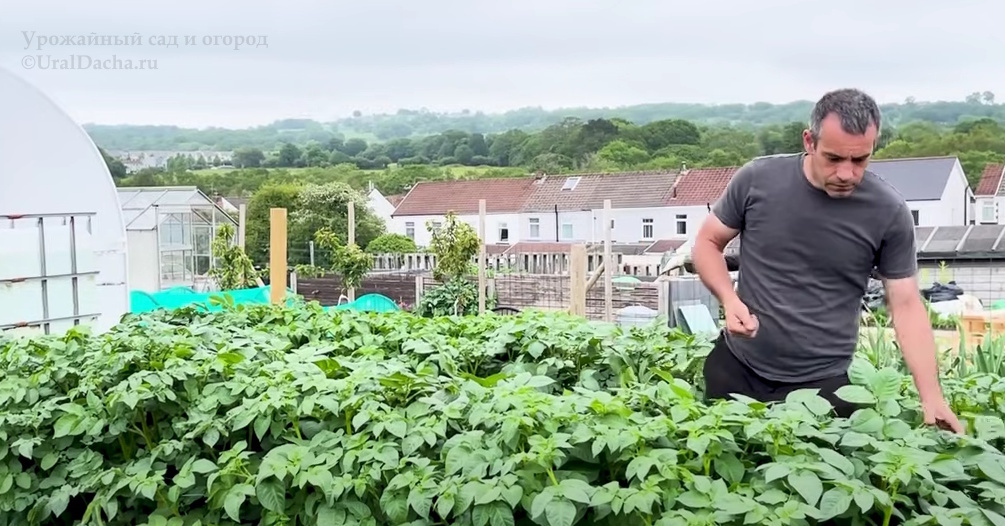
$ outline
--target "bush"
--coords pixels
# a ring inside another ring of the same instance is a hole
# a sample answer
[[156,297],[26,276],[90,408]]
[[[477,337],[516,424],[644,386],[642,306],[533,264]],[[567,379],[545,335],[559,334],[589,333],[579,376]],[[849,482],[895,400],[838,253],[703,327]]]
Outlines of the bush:
[[418,248],[413,240],[407,236],[395,233],[386,233],[377,237],[366,246],[366,252],[372,254],[399,254],[414,253],[418,252]]
[[663,327],[620,329],[588,323],[560,313],[425,319],[407,314],[327,313],[315,304],[290,308],[254,306],[200,314],[191,309],[131,316],[105,335],[93,336],[74,330],[63,337],[0,338],[0,524],[205,525],[215,524],[422,525],[545,525],[810,524],[832,518],[834,524],[1002,524],[1005,498],[1004,424],[1005,380],[987,372],[943,381],[945,392],[974,435],[959,437],[922,425],[910,378],[893,368],[876,368],[869,360],[857,359],[847,397],[866,406],[849,419],[832,418],[826,401],[807,391],[793,393],[783,405],[735,401],[706,405],[691,384],[710,345]]

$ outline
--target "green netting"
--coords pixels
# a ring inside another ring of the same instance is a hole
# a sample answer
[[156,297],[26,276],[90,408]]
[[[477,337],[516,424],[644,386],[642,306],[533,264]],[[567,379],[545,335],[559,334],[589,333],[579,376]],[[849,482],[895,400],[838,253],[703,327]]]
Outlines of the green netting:
[[[171,310],[192,305],[197,305],[209,311],[215,311],[222,308],[212,302],[212,296],[229,296],[235,305],[244,304],[265,304],[270,302],[270,286],[255,288],[199,293],[187,288],[181,287],[153,293],[136,290],[130,292],[130,312],[135,313],[142,313],[162,308]],[[352,302],[326,308],[326,310],[355,310],[371,312],[388,312],[400,310],[396,303],[384,295],[372,293],[364,295]],[[288,289],[288,302],[292,302],[298,296]]]
[[391,299],[383,295],[374,293],[364,295],[349,303],[328,307],[327,310],[355,310],[371,312],[388,312],[400,310],[398,305]]
[[[255,288],[199,293],[187,288],[179,287],[155,293],[151,293],[135,290],[130,292],[130,312],[135,313],[148,312],[159,308],[174,309],[189,306],[195,304],[212,311],[219,310],[220,306],[212,304],[211,297],[229,295],[235,304],[266,303],[270,302],[270,286]],[[295,296],[292,291],[288,291],[288,295],[291,299]]]

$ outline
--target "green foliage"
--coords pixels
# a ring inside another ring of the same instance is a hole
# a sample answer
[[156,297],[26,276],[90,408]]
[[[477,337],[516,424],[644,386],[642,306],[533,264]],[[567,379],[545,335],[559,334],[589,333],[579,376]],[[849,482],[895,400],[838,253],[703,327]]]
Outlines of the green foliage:
[[481,241],[473,227],[466,223],[458,220],[456,214],[448,212],[443,223],[438,229],[433,226],[432,222],[427,223],[427,229],[432,235],[428,250],[436,256],[436,263],[432,273],[435,280],[442,281],[448,281],[466,275],[472,271],[472,259],[478,252],[481,246]]
[[[323,184],[309,184],[303,187],[298,197],[297,209],[290,214],[290,245],[300,249],[298,262],[308,261],[304,256],[307,245],[306,241],[312,239],[315,233],[324,229],[332,232],[342,239],[348,239],[348,202],[354,202],[355,228],[355,244],[365,246],[385,231],[383,220],[375,215],[369,207],[366,197],[346,183],[340,182],[328,182]],[[315,252],[315,263],[327,267],[326,257],[335,257],[322,252]],[[309,252],[305,255],[309,258]]]
[[[254,262],[260,265],[268,263],[270,239],[270,209],[275,208],[286,208],[288,216],[296,210],[301,187],[293,184],[269,183],[264,186],[249,199],[246,213],[245,242],[248,254]],[[292,240],[288,232],[288,242]]]
[[[372,182],[384,195],[403,194],[417,181],[468,178],[523,176],[537,169],[548,173],[595,172],[736,166],[756,156],[803,151],[801,135],[811,108],[810,102],[783,106],[759,105],[742,110],[743,106],[696,107],[665,116],[654,106],[630,112],[593,110],[586,117],[575,111],[556,115],[536,126],[513,123],[514,129],[469,132],[471,125],[434,133],[377,141],[334,137],[321,141],[315,137],[300,139],[286,128],[282,138],[267,150],[249,151],[247,142],[235,154],[235,164],[246,169],[201,171],[200,154],[180,154],[169,161],[167,170],[144,170],[116,181],[121,186],[194,184],[209,194],[251,195],[266,182],[312,184],[339,182],[360,190]],[[874,156],[879,159],[951,155],[958,156],[971,185],[975,186],[986,164],[1005,161],[1005,105],[993,104],[993,95],[970,96],[966,103],[884,105],[884,123]],[[390,119],[411,119],[417,116],[399,115]]]
[[341,278],[343,286],[347,288],[357,288],[362,284],[363,280],[372,268],[373,264],[373,259],[371,255],[364,252],[355,244],[342,245],[336,236],[330,229],[323,228],[314,234],[317,246],[329,254],[331,262],[330,269]]
[[[430,317],[461,315],[473,315],[478,314],[478,285],[463,277],[454,277],[442,285],[432,288],[428,291],[424,292],[416,308],[416,313],[423,316]],[[496,302],[496,297],[486,297],[486,309],[494,309]]]
[[[327,229],[346,239],[348,235],[348,202],[355,202],[356,242],[362,246],[384,233],[384,222],[370,210],[365,197],[346,183],[334,181],[317,184],[295,182],[269,183],[253,195],[248,204],[246,235],[246,246],[254,262],[260,265],[267,263],[270,234],[270,208],[287,208],[288,226],[287,231],[289,263],[293,267],[310,263],[309,243],[318,230]],[[317,251],[314,264],[321,267],[331,267],[331,255]]]
[[212,243],[212,253],[215,260],[214,267],[210,269],[209,273],[217,282],[221,290],[233,290],[253,287],[257,285],[258,274],[255,270],[252,262],[241,247],[234,243],[234,227],[229,224],[224,224],[218,227],[216,235]]
[[705,404],[687,380],[699,373],[708,343],[659,326],[621,330],[556,313],[428,319],[401,313],[326,312],[314,304],[287,308],[255,304],[207,314],[188,309],[129,316],[105,335],[90,335],[75,327],[62,337],[0,338],[0,516],[4,524],[196,525],[267,524],[632,526],[782,524],[1001,524],[1005,519],[1005,423],[1005,379],[989,373],[943,379],[945,392],[971,434],[960,438],[921,424],[920,410],[908,376],[858,358],[842,396],[863,406],[851,419],[832,418],[827,402],[810,391],[794,392],[785,403],[769,405],[743,400]]
[[418,248],[413,240],[405,235],[394,233],[385,233],[371,241],[366,247],[366,252],[373,254],[399,254],[414,253],[418,252]]
[[[356,115],[325,124],[307,119],[284,119],[265,126],[243,129],[208,128],[204,129],[188,129],[170,126],[103,125],[88,124],[84,127],[96,143],[113,150],[207,150],[230,151],[248,147],[266,151],[278,150],[286,142],[301,145],[315,144],[325,152],[337,152],[348,159],[364,154],[373,156],[372,143],[379,142],[391,145],[381,152],[406,157],[433,157],[442,152],[456,158],[463,158],[466,154],[457,143],[449,143],[446,148],[435,148],[408,140],[425,136],[447,136],[466,129],[483,138],[464,143],[475,157],[482,155],[486,146],[491,151],[495,145],[482,135],[535,132],[561,123],[564,119],[573,118],[580,120],[603,119],[614,126],[623,121],[644,125],[652,122],[682,119],[703,126],[738,122],[752,127],[783,126],[791,122],[805,123],[812,107],[813,101],[802,100],[783,104],[721,104],[663,103],[634,105],[615,108],[564,108],[553,110],[526,108],[495,114],[481,112],[441,113],[403,109],[386,114]],[[1005,122],[1005,104],[995,104],[995,94],[987,92],[969,94],[965,100],[921,102],[910,99],[902,103],[881,104],[884,119],[894,125],[920,120],[953,126],[962,119],[986,117]],[[596,127],[598,134],[608,133],[611,129],[605,124]],[[296,151],[303,155],[305,147]]]

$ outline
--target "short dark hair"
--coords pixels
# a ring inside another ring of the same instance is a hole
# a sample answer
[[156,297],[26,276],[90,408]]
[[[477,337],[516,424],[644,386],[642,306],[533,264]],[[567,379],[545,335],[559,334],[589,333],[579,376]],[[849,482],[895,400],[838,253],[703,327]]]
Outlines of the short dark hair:
[[871,124],[875,125],[878,133],[881,122],[881,113],[877,103],[872,97],[860,90],[848,88],[835,90],[827,93],[816,103],[812,111],[809,126],[810,134],[815,144],[819,139],[822,121],[831,113],[835,113],[839,116],[842,128],[848,134],[863,135]]

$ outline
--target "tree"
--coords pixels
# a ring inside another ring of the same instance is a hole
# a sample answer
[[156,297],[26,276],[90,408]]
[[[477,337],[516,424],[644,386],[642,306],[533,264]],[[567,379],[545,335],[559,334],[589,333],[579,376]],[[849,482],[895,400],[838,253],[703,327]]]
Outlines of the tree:
[[[291,257],[298,256],[296,261],[304,263],[309,262],[308,242],[315,237],[315,233],[324,229],[332,232],[340,239],[348,239],[348,204],[351,200],[354,204],[355,222],[355,243],[360,246],[365,246],[377,237],[385,232],[385,226],[382,219],[376,216],[368,206],[368,200],[363,194],[344,182],[331,182],[322,184],[309,184],[300,188],[295,208],[290,214],[289,231]],[[330,266],[327,253],[315,251],[315,264],[319,266]]]
[[[268,261],[270,237],[270,209],[275,208],[286,208],[288,216],[297,210],[299,194],[302,188],[298,185],[269,183],[254,193],[248,202],[247,209],[245,240],[249,255],[256,264],[265,265]],[[293,240],[288,237],[289,245],[294,247]],[[299,255],[291,251],[291,256]]]
[[329,268],[341,279],[343,286],[347,289],[360,287],[365,277],[373,267],[373,257],[361,250],[355,243],[343,245],[339,241],[338,237],[328,228],[323,228],[315,233],[315,243],[330,255],[330,263]]
[[427,229],[432,235],[429,249],[436,257],[436,263],[433,273],[434,280],[447,281],[462,277],[470,272],[472,268],[472,258],[479,252],[481,241],[473,228],[468,224],[458,220],[456,214],[451,212],[446,215],[444,223],[440,228],[434,228],[432,222],[427,223]]
[[235,167],[242,168],[255,168],[260,166],[265,159],[264,153],[259,148],[237,148],[232,155],[232,162]]
[[219,227],[216,235],[212,242],[212,252],[215,262],[209,273],[217,282],[221,290],[226,291],[253,287],[257,284],[258,274],[254,268],[252,261],[239,246],[233,243],[234,229],[231,224],[224,224]]

